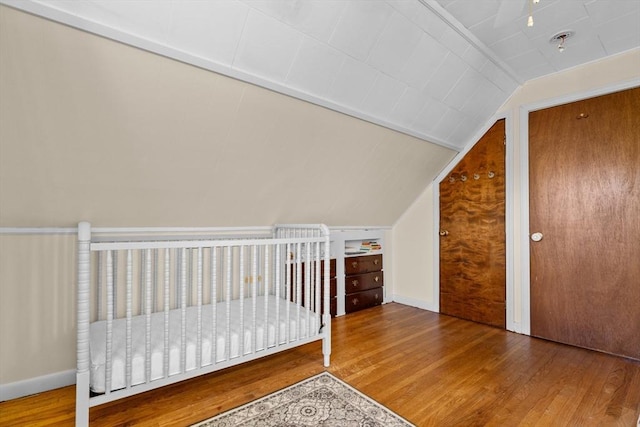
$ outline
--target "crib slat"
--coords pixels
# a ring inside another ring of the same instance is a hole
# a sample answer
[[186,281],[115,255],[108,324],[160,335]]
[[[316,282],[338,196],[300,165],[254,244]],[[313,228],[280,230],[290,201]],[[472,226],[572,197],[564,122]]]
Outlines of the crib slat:
[[252,264],[251,273],[253,280],[250,281],[251,290],[252,308],[251,335],[251,352],[255,353],[257,350],[257,332],[256,328],[257,322],[257,289],[258,285],[257,254],[257,246],[253,244],[252,249]]
[[239,331],[238,335],[239,351],[239,355],[241,356],[245,354],[244,341],[244,296],[245,286],[242,282],[243,275],[245,274],[245,253],[244,248],[246,247],[241,245],[239,248],[239,272],[238,277],[240,278],[239,295]]
[[138,283],[139,291],[139,314],[145,314],[145,309],[144,305],[145,303],[145,297],[144,299],[145,291],[144,287],[145,281],[145,256],[146,252],[143,250],[137,251],[139,254],[139,279]]
[[152,285],[151,278],[152,280],[151,267],[151,250],[147,249],[145,252],[145,327],[145,382],[148,383],[151,381],[151,291]]
[[180,282],[181,296],[181,334],[180,365],[180,372],[182,373],[186,371],[186,349],[187,339],[186,334],[187,330],[186,325],[186,296],[187,286],[186,282],[187,276],[187,263],[186,248],[182,248],[180,252],[181,254],[181,278]]
[[281,316],[280,310],[281,290],[281,285],[283,282],[281,278],[282,254],[282,245],[275,245],[276,252],[275,255],[275,277],[274,281],[275,303],[275,316],[278,321],[276,322],[275,335],[275,346],[279,346],[280,342],[280,330],[279,323]]
[[304,292],[305,298],[304,305],[307,309],[305,311],[307,331],[304,336],[309,337],[311,333],[310,311],[312,308],[311,302],[312,300],[312,289],[313,277],[311,271],[313,260],[311,253],[311,244],[305,244],[305,261],[304,287],[305,291]]
[[218,295],[217,291],[218,285],[218,248],[211,248],[210,258],[211,256],[211,278],[210,282],[211,290],[210,295],[212,307],[211,343],[211,365],[215,364],[217,360],[217,308]]
[[[268,335],[269,329],[267,326],[269,317],[269,299],[270,273],[269,264],[270,258],[269,254],[272,246],[266,246],[264,249],[264,264],[263,268],[264,278],[264,285],[263,289],[264,301],[264,320],[265,326],[263,329],[263,338],[264,348],[266,351],[269,347]],[[274,325],[277,330],[278,327],[277,317]]]
[[225,340],[226,342],[224,356],[225,354],[224,360],[229,360],[231,356],[230,348],[231,344],[230,319],[230,315],[231,307],[230,309],[231,300],[232,294],[231,296],[232,276],[232,247],[227,247],[225,262],[226,270],[226,284],[225,288],[226,308],[225,316],[226,320],[226,331]]
[[285,280],[286,284],[285,291],[287,304],[285,306],[286,317],[285,334],[285,343],[290,342],[291,336],[291,305],[287,302],[293,301],[294,293],[295,289],[291,289],[295,286],[295,279],[296,278],[292,277],[293,273],[293,268],[292,264],[293,260],[293,254],[291,244],[287,244],[287,248],[286,253],[287,255]]
[[163,374],[165,378],[169,376],[169,359],[170,355],[169,350],[169,335],[170,293],[170,249],[166,248],[164,252],[164,318],[164,340],[163,363]]
[[117,318],[117,308],[115,305],[117,301],[118,285],[118,251],[114,250],[113,253],[113,263],[112,261],[113,269],[113,284],[112,289],[113,297],[113,301],[112,305],[115,306],[111,308],[114,310],[113,313],[114,318]]
[[102,271],[103,257],[103,252],[98,252],[97,255],[97,300],[97,315],[98,320],[104,320],[103,313],[103,294],[104,290],[103,285]]
[[159,253],[158,249],[153,249],[153,266],[152,275],[153,273],[152,280],[153,284],[152,291],[152,312],[156,313],[158,304],[158,265]]
[[314,311],[316,314],[315,318],[319,321],[316,325],[319,330],[322,303],[321,301],[322,295],[321,291],[322,289],[322,272],[321,249],[321,245],[319,242],[315,244],[316,250],[315,275],[315,307]]
[[125,368],[126,372],[125,374],[126,378],[125,383],[127,388],[131,388],[132,376],[132,301],[133,263],[131,250],[127,250],[126,255],[126,319],[126,364]]
[[113,300],[114,294],[113,290],[114,286],[113,267],[113,251],[108,251],[106,260],[107,276],[106,280],[107,292],[107,309],[106,332],[106,342],[105,365],[105,394],[110,394],[112,381],[112,333],[113,309]]
[[196,367],[200,368],[202,365],[202,310],[203,288],[203,252],[202,248],[197,248],[197,300],[197,325],[196,330],[197,334],[196,339]]
[[296,305],[295,307],[296,325],[296,340],[300,340],[302,333],[302,325],[300,316],[301,312],[300,308],[302,303],[302,285],[303,287],[302,278],[302,248],[300,243],[296,243],[296,297],[295,301]]
[[182,264],[181,260],[182,254],[181,250],[176,249],[175,253],[176,257],[175,266],[175,297],[174,308],[181,308],[181,280],[182,274],[181,270]]
[[187,267],[187,296],[188,300],[187,305],[192,307],[193,303],[193,276],[192,278],[193,272],[193,249],[189,248],[187,251],[188,260]]

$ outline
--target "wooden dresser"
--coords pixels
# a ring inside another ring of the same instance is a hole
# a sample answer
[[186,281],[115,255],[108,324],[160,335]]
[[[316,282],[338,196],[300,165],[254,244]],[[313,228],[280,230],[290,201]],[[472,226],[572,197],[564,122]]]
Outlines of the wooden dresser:
[[383,263],[382,254],[376,255],[366,255],[350,257],[345,258],[345,312],[348,314],[360,310],[382,304],[384,299],[384,284],[382,267]]
[[[337,284],[336,263],[336,259],[332,258],[330,261],[330,312],[333,317],[335,317],[337,313]],[[296,266],[292,264],[290,275],[291,273],[291,283],[290,288],[291,296],[290,300],[294,302],[297,298],[293,283],[296,281]],[[305,265],[304,261],[301,265],[301,278],[303,284],[305,280]],[[305,297],[304,284],[300,292],[301,301],[302,301],[304,306]],[[324,300],[322,297],[321,302],[321,310],[324,311]],[[321,261],[321,272],[324,272],[324,261]]]

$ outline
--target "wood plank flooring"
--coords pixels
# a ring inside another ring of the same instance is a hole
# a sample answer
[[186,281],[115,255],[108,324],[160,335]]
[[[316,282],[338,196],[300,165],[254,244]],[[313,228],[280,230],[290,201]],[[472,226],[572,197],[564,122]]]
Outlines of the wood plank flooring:
[[[328,371],[419,426],[616,426],[635,427],[640,411],[640,362],[528,337],[451,317],[393,303],[334,319],[332,364]],[[297,349],[91,409],[91,426],[185,426],[202,420],[292,384],[323,370],[320,343],[313,343]],[[24,426],[73,425],[75,388],[72,386],[0,404],[0,426]]]

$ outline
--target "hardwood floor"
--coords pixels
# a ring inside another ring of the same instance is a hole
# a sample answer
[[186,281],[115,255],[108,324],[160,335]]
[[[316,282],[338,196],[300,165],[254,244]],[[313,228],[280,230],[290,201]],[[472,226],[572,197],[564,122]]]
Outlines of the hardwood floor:
[[[640,363],[630,360],[533,338],[443,315],[393,303],[334,319],[332,364],[328,371],[419,426],[618,426],[635,427],[640,411]],[[90,414],[92,426],[185,426],[202,420],[287,386],[323,370],[320,343],[314,343],[307,346],[92,409]],[[0,426],[73,425],[75,388],[72,386],[0,404]]]

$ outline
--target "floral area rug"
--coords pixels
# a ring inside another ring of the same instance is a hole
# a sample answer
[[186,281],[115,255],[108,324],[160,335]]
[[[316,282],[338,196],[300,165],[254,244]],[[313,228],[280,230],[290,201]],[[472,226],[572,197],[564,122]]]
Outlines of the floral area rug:
[[385,426],[383,427],[414,426],[396,414],[327,372],[324,372],[267,396],[194,425],[193,427],[222,427],[251,426],[261,427],[284,426],[364,427]]

